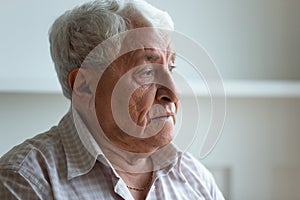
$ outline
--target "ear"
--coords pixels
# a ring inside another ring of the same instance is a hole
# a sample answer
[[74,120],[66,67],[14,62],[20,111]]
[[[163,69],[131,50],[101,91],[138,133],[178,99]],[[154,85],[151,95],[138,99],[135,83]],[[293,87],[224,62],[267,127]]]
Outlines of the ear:
[[94,95],[91,91],[92,84],[94,79],[91,76],[87,69],[83,68],[74,68],[68,73],[67,78],[67,82],[70,89],[72,93],[72,103],[74,103],[75,107],[82,110],[91,110],[88,108],[93,108],[94,104],[93,94]]
[[78,75],[79,68],[75,68],[73,69],[68,73],[67,78],[67,82],[69,87],[72,92],[73,90],[74,84],[76,79],[77,73]]

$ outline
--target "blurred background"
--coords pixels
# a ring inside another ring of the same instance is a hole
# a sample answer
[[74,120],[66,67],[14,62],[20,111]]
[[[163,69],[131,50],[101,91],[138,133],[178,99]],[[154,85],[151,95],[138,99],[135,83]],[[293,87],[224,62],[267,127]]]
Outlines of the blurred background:
[[[300,41],[300,0],[230,0],[224,1],[188,0],[182,1],[162,0],[146,0],[159,8],[165,10],[173,17],[176,30],[186,35],[204,47],[216,64],[223,78],[225,90],[227,94],[227,115],[222,134],[215,148],[208,156],[201,160],[214,174],[217,182],[227,199],[238,200],[270,200],[276,199],[295,200],[300,199]],[[0,12],[0,55],[1,59],[0,88],[0,156],[17,144],[32,136],[45,131],[57,123],[69,108],[70,102],[62,96],[50,56],[48,40],[48,30],[55,19],[66,10],[86,1],[81,0],[51,1],[30,0],[26,1],[9,0],[1,3]],[[192,122],[200,116],[205,124],[205,118],[211,114],[208,106],[209,98],[206,94],[196,92],[195,94],[184,93],[182,97],[182,105]],[[201,141],[196,139],[188,150],[198,158]],[[201,112],[195,114],[193,104],[195,98],[202,104]],[[187,121],[184,127],[193,127]],[[177,140],[178,146],[183,141]],[[192,86],[197,88],[197,82]]]

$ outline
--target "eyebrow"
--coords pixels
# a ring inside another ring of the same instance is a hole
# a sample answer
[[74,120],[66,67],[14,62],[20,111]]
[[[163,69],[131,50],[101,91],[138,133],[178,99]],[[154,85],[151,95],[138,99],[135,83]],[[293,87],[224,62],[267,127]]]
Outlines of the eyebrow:
[[[170,53],[171,53],[170,57],[172,61],[175,61],[176,59],[176,53],[175,52],[170,50],[165,50]],[[160,48],[146,47],[144,47],[145,52],[146,51],[150,51],[161,50]]]

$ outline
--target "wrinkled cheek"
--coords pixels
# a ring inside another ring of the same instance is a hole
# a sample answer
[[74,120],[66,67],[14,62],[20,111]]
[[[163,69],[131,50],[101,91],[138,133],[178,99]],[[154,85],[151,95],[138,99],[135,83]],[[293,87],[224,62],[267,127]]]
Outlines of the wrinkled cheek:
[[129,101],[129,105],[128,107],[130,116],[135,123],[141,126],[144,126],[147,121],[147,115],[153,103],[153,99],[151,91],[147,90],[145,87],[141,87],[135,91],[134,92],[131,96],[130,100]]
[[128,110],[132,121],[136,123],[138,122],[138,111],[137,104],[136,104],[134,99],[130,98],[129,104],[128,106]]

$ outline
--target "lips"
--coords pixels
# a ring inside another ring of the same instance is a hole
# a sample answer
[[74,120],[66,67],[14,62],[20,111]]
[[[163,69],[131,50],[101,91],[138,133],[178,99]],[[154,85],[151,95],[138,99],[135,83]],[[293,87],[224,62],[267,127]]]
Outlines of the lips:
[[155,120],[164,119],[168,118],[168,116],[158,116],[160,117],[155,117],[151,119],[151,121]]
[[175,124],[176,107],[175,104],[163,105],[155,104],[157,105],[152,106],[152,107],[148,114],[148,123],[150,123],[154,121],[160,121],[164,120],[165,121],[171,119],[173,119],[173,123]]
[[175,123],[175,114],[163,114],[165,115],[160,115],[150,118],[149,123],[161,120],[165,121],[172,118],[174,125]]

